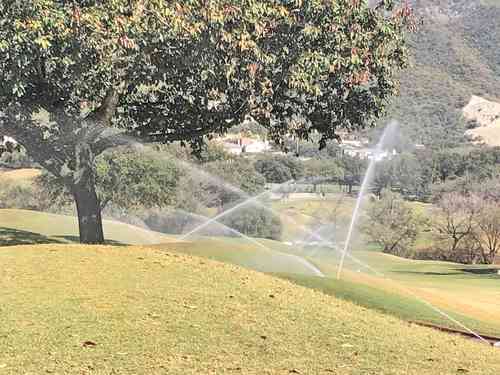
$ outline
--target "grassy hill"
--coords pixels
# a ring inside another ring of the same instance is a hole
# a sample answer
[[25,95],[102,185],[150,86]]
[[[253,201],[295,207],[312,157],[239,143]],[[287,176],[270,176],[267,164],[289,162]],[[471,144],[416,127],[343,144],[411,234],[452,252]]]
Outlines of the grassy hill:
[[[171,249],[183,253],[203,256],[238,265],[263,272],[289,273],[313,276],[320,274],[316,268],[302,258],[282,251],[286,246],[274,246],[274,241],[261,241],[262,245],[257,242],[253,243],[243,239],[231,238],[218,239],[214,238],[194,238],[195,241],[179,242],[174,236],[170,236],[115,221],[104,221],[104,228],[105,236],[109,243],[135,245],[148,245],[168,243]],[[78,230],[77,219],[73,217],[25,210],[0,209],[0,246],[26,244],[63,243],[78,242]]]
[[27,168],[17,169],[0,169],[0,179],[11,180],[21,182],[32,183],[32,180],[40,175],[41,171],[38,169]]
[[[183,254],[199,256],[223,262],[237,265],[257,271],[269,273],[282,273],[312,276],[321,276],[322,274],[319,268],[310,263],[300,256],[286,252],[288,247],[274,241],[257,239],[255,243],[241,238],[213,238],[201,237],[199,238],[192,238],[188,241],[182,242],[154,245],[155,248],[178,252]],[[261,246],[257,245],[259,242]]]
[[[376,275],[348,259],[341,283],[334,280],[339,260],[338,253],[331,249],[292,247],[279,242],[259,239],[253,242],[240,238],[221,238],[193,237],[187,242],[177,242],[175,238],[117,222],[105,222],[106,233],[115,243],[132,244],[153,244],[157,248],[181,254],[195,255],[228,263],[263,272],[276,274],[294,281],[355,302],[363,306],[390,313],[407,320],[417,320],[457,328],[454,324],[419,301],[418,297],[425,299],[481,333],[500,335],[500,324],[496,318],[500,312],[500,303],[497,298],[499,277],[494,274],[495,270],[490,267],[471,267],[442,262],[420,261],[410,261],[373,251],[359,251],[367,248],[363,241],[354,241],[355,256],[367,265],[388,276],[390,280]],[[77,227],[75,218],[22,210],[0,210],[0,245],[77,242]],[[290,235],[300,233],[298,226],[314,224],[306,218],[317,216],[322,220],[329,219],[317,214],[319,210],[328,216],[328,212],[336,208],[337,201],[299,201],[276,203],[274,209],[290,211],[295,220],[286,224]],[[338,210],[339,217],[346,216],[352,205],[352,199],[345,199]],[[327,279],[317,278],[318,270],[327,275]]]
[[158,250],[136,247],[84,247],[76,245],[40,245],[1,248],[0,308],[2,315],[0,322],[0,373],[12,375],[23,373],[86,374],[320,374],[498,374],[500,370],[500,351],[471,341],[408,324],[399,320],[285,281],[234,266]]
[[475,128],[466,131],[466,136],[476,143],[492,146],[500,146],[500,103],[492,102],[479,97],[473,96],[467,106],[463,110],[464,116],[469,119],[476,121],[479,126]]
[[408,260],[374,251],[363,251],[357,250],[352,253],[357,259],[378,273],[374,273],[349,259],[346,262],[342,276],[342,282],[335,281],[339,258],[331,249],[325,249],[308,256],[306,251],[298,253],[318,266],[327,277],[321,280],[301,277],[292,278],[297,282],[355,302],[363,306],[390,313],[407,320],[431,323],[455,329],[461,328],[426,304],[430,303],[455,319],[482,334],[500,336],[500,323],[497,318],[500,314],[500,301],[498,297],[500,290],[500,277],[495,266],[470,266],[445,262]]
[[[78,225],[76,217],[25,210],[9,209],[0,209],[0,246],[5,245],[43,243],[73,242],[78,241]],[[171,237],[130,225],[113,221],[104,220],[104,231],[107,240],[113,243],[130,244],[152,244],[171,241]]]

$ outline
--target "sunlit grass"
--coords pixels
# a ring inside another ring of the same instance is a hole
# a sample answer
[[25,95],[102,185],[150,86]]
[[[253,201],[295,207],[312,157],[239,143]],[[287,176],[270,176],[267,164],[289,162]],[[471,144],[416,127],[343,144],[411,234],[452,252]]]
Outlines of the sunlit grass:
[[233,373],[252,374],[453,374],[469,372],[475,374],[500,374],[500,352],[472,341],[411,325],[397,319],[276,278],[201,258],[194,258],[164,251],[133,247],[94,247],[58,245],[1,248],[0,306],[2,317],[0,321],[0,370],[2,374],[50,373],[59,374],[205,374]]
[[34,178],[38,177],[42,172],[38,169],[27,168],[23,169],[12,169],[14,170],[7,169],[3,169],[5,170],[0,169],[0,180],[7,179],[16,181],[21,183],[25,182],[27,184],[31,184]]
[[[4,209],[0,209],[0,246],[4,245],[37,243],[58,242],[67,243],[78,242],[78,225],[76,217],[66,216],[26,210]],[[104,230],[106,239],[112,243],[131,244],[152,244],[170,241],[172,237],[119,222],[104,220]]]
[[[453,328],[459,328],[446,317],[433,313],[431,309],[420,302],[424,300],[441,309],[446,311],[456,318],[485,334],[500,335],[500,323],[497,318],[500,314],[500,301],[498,297],[500,290],[500,275],[497,275],[497,266],[470,266],[446,262],[409,260],[381,253],[377,251],[355,251],[351,254],[366,267],[348,258],[342,274],[343,285],[342,296],[370,308],[374,307],[409,320],[422,320],[431,323],[435,323]],[[306,257],[317,266],[328,276],[335,278],[338,265],[338,256],[329,249],[317,251],[310,250],[306,252],[298,252]],[[431,319],[424,318],[428,315],[420,313],[422,307],[432,315]],[[334,293],[339,286],[336,284],[329,287],[330,292]],[[318,281],[320,290],[327,281]],[[388,298],[375,298],[380,293]],[[314,278],[307,285],[313,286]]]
[[[485,267],[470,267],[444,262],[420,261],[412,261],[380,253],[378,247],[374,246],[368,251],[358,251],[371,246],[361,244],[353,254],[368,266],[384,274],[393,281],[388,281],[371,274],[369,270],[347,259],[344,280],[351,282],[345,285],[342,296],[367,307],[378,307],[372,303],[375,299],[365,292],[368,285],[373,291],[373,297],[381,293],[391,297],[380,299],[378,305],[385,311],[409,320],[417,320],[425,316],[415,309],[415,298],[407,289],[437,306],[473,322],[473,327],[490,334],[500,332],[497,316],[500,316],[499,277],[493,273],[482,274],[474,271]],[[322,249],[309,248],[304,250],[275,241],[258,239],[268,250],[241,238],[213,238],[193,237],[187,242],[176,242],[175,237],[168,236],[119,223],[106,223],[107,236],[118,243],[135,243],[150,244],[171,241],[170,244],[158,245],[159,248],[181,253],[200,256],[238,265],[263,272],[312,276],[311,269],[298,259],[286,256],[282,253],[292,253],[303,257],[315,265],[328,276],[335,277],[337,269],[338,256],[333,249]],[[76,219],[58,215],[54,215],[18,210],[0,210],[0,239],[4,245],[20,244],[74,242],[78,241]],[[427,322],[438,322],[443,325],[450,325],[449,321],[443,318],[437,321],[435,317]],[[408,298],[414,303],[405,303]],[[400,301],[395,304],[389,301]]]

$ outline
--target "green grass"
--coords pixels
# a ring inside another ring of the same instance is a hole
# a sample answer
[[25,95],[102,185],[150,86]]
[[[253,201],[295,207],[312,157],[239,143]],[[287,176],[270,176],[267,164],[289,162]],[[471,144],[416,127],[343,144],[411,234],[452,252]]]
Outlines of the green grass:
[[481,4],[485,5],[486,6],[496,7],[500,7],[500,0],[481,0]]
[[[347,283],[330,285],[328,280],[322,281],[314,279],[307,281],[309,286],[323,290],[326,284],[329,293],[338,293],[343,297],[367,307],[380,309],[408,320],[420,320],[454,328],[459,328],[448,319],[434,312],[425,304],[420,302],[424,300],[441,309],[462,322],[486,335],[500,335],[500,323],[497,318],[500,314],[500,301],[498,297],[500,290],[500,277],[497,273],[497,266],[470,266],[445,262],[408,260],[374,251],[353,251],[352,256],[384,276],[382,277],[361,266],[348,258],[345,264],[342,279]],[[329,248],[310,254],[308,259],[315,264],[328,276],[335,278],[338,265],[338,258]],[[296,252],[307,258],[307,252]]]
[[[419,320],[453,327],[450,321],[436,314],[426,306],[418,302],[415,296],[425,299],[485,334],[500,334],[500,324],[497,318],[500,314],[499,285],[500,277],[490,272],[488,267],[470,267],[443,262],[411,261],[383,254],[375,247],[370,251],[355,251],[354,255],[366,264],[387,276],[390,280],[374,276],[368,271],[348,259],[346,263],[345,284],[336,284],[328,287],[328,293],[336,293],[340,296],[369,308],[376,308],[408,320]],[[188,242],[176,242],[174,238],[119,223],[106,223],[108,237],[117,243],[150,244],[171,241],[163,245],[154,245],[161,249],[217,260],[264,272],[298,276],[297,281],[303,276],[311,276],[315,273],[299,258],[290,257],[287,253],[297,255],[316,265],[322,272],[331,277],[336,276],[338,257],[329,249],[311,253],[274,241],[258,240],[266,249],[240,238],[194,238]],[[73,242],[77,240],[77,228],[75,219],[64,216],[17,210],[0,210],[0,245]],[[316,287],[311,280],[307,285],[323,290],[326,281],[319,281]]]
[[[222,239],[201,237],[189,242],[176,242],[175,236],[169,236],[121,223],[109,221],[105,221],[104,229],[107,241],[111,244],[130,244],[151,245],[163,243],[158,248],[167,246],[171,250],[193,255],[197,255],[239,265],[248,268],[264,272],[283,272],[306,275],[315,275],[303,259],[283,252],[287,247],[272,241],[261,240],[264,247],[260,247],[255,244],[243,239],[233,238],[226,238]],[[76,218],[67,216],[22,210],[0,210],[0,246],[4,246],[55,243],[73,243],[78,242],[78,228]],[[265,249],[267,245],[271,249]]]
[[[24,210],[11,209],[0,209],[0,246],[20,244],[39,243],[65,243],[78,241],[78,228],[77,219],[74,217]],[[104,230],[106,239],[112,243],[133,244],[152,244],[169,241],[171,237],[159,233],[146,230],[126,224],[112,221],[104,220]]]
[[[361,306],[396,316],[404,320],[412,322],[421,322],[464,331],[464,328],[454,323],[436,311],[431,308],[422,300],[418,299],[411,295],[401,295],[396,292],[383,289],[385,288],[376,287],[356,281],[349,281],[349,278],[340,280],[336,280],[331,278],[324,278],[310,277],[298,275],[279,275],[282,277],[303,286],[309,287],[323,292],[327,294],[353,302]],[[500,336],[500,325],[495,322],[487,322],[478,320],[456,312],[444,309],[440,309],[441,311],[470,328],[478,332],[479,334]]]
[[264,246],[268,246],[268,249],[259,246],[244,239],[234,238],[207,238],[201,237],[192,239],[188,242],[182,242],[154,245],[155,248],[178,252],[183,254],[199,256],[223,262],[238,265],[250,269],[268,273],[283,273],[310,276],[315,276],[314,272],[303,258],[283,251],[287,248],[274,241],[259,240]]
[[500,374],[500,351],[475,342],[406,323],[400,320],[282,280],[234,266],[158,250],[134,247],[87,247],[75,245],[40,245],[1,248],[0,307],[0,374],[183,374],[419,374]]
[[[370,308],[376,308],[409,320],[418,320],[458,328],[450,320],[435,313],[430,307],[420,301],[425,300],[471,327],[485,334],[500,335],[500,298],[500,277],[495,266],[468,266],[446,262],[408,260],[380,253],[380,247],[366,242],[362,235],[355,234],[352,246],[354,256],[384,277],[375,274],[367,268],[347,259],[343,277],[346,284],[329,285],[329,281],[312,279],[307,282],[309,286],[324,290],[326,282],[328,292],[333,293]],[[353,209],[354,198],[346,198],[340,202],[335,200],[301,201],[278,202],[273,205],[275,209],[293,216],[300,224],[314,228],[314,220],[300,220],[300,218],[321,217],[336,208],[340,218],[349,216]],[[335,278],[340,256],[331,249],[291,249],[288,250],[306,258],[317,266],[328,276]],[[418,236],[416,246],[422,249],[428,247],[431,239],[429,232],[423,232]],[[429,204],[412,203],[415,210],[424,215],[429,215]],[[338,229],[341,238],[345,235],[346,227]]]

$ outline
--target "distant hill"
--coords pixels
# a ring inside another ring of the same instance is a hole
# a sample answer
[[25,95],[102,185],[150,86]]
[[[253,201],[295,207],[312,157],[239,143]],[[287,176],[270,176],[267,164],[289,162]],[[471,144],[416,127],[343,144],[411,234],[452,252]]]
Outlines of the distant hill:
[[388,112],[388,118],[399,120],[404,133],[411,142],[442,146],[464,141],[465,122],[462,118],[461,110],[474,94],[488,99],[499,101],[500,73],[500,0],[416,0],[412,2],[418,15],[422,17],[423,24],[418,31],[410,36],[411,54],[411,67],[402,74],[400,96],[393,101]]

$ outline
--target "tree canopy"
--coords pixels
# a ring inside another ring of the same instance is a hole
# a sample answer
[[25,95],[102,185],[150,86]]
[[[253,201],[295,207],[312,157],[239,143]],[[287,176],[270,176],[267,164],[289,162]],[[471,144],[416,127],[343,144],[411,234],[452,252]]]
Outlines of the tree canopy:
[[405,28],[411,21],[411,11],[407,6],[395,7],[395,1],[383,0],[376,9],[359,0],[314,1],[202,0],[174,1],[152,0],[74,0],[3,0],[0,6],[0,134],[14,137],[27,151],[32,158],[53,174],[63,179],[74,197],[79,212],[81,240],[85,242],[103,242],[100,220],[99,203],[95,191],[95,157],[110,147],[129,142],[124,134],[166,142],[179,140],[200,148],[206,136],[223,132],[249,115],[269,129],[270,136],[279,141],[287,133],[306,139],[312,132],[320,132],[320,145],[335,137],[339,128],[355,129],[371,125],[380,117],[389,98],[397,92],[396,72],[406,64]]

